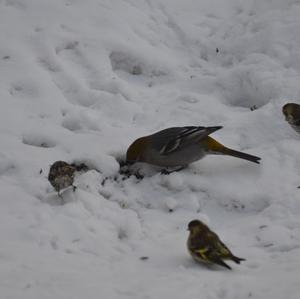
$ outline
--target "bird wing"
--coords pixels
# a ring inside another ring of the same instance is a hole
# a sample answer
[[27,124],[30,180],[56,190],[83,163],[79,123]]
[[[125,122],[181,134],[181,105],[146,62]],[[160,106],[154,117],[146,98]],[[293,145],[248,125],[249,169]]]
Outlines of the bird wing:
[[216,256],[218,253],[216,250],[212,236],[210,234],[206,234],[201,237],[197,237],[191,238],[190,247],[194,254],[201,259],[205,261],[212,262],[211,258],[212,256]]
[[222,257],[230,256],[231,255],[231,251],[229,249],[219,238],[215,233],[211,232],[210,233],[207,237],[207,238],[211,240],[210,243],[214,244],[212,245],[215,249],[216,252]]
[[209,263],[215,263],[224,267],[231,269],[222,259],[223,257],[219,250],[209,245],[204,247],[196,249],[193,250],[194,255],[196,256],[203,261]]
[[198,142],[207,136],[214,131],[215,131],[223,127],[219,126],[217,127],[187,126],[184,127],[171,128],[161,132],[160,147],[158,150],[161,155],[168,155],[185,147]]
[[205,246],[200,248],[195,248],[193,249],[193,253],[197,256],[202,260],[209,262],[210,262],[209,255],[210,257],[211,248],[209,246]]
[[224,243],[222,242],[214,232],[210,232],[206,234],[204,238],[198,238],[194,240],[193,241],[191,245],[191,249],[194,255],[196,256],[204,262],[215,263],[224,267],[231,269],[231,267],[226,264],[222,259],[227,257],[232,254],[231,253]]

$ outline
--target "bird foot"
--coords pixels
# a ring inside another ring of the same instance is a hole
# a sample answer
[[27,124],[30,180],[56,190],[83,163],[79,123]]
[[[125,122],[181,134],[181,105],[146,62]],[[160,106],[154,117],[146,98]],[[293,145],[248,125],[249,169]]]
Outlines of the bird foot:
[[180,166],[179,168],[173,169],[172,170],[162,169],[160,173],[164,175],[168,175],[174,172],[178,172],[185,168],[185,166]]
[[137,170],[134,174],[136,178],[136,179],[141,180],[144,178],[144,175],[139,172],[139,170]]
[[168,175],[172,172],[167,170],[168,169],[162,169],[160,173],[163,175]]
[[58,193],[58,197],[59,197],[61,201],[61,205],[62,205],[66,202],[64,202],[64,199],[62,195],[62,193],[61,195],[59,191]]

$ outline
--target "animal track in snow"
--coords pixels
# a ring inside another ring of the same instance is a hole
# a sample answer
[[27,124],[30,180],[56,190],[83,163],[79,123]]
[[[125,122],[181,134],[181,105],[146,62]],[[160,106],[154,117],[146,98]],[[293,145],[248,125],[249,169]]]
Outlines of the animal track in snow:
[[6,0],[5,3],[6,6],[8,6],[20,9],[26,9],[27,6],[24,3],[24,1],[14,0]]
[[77,41],[69,41],[64,44],[64,45],[56,47],[56,54],[61,54],[59,53],[65,50],[72,50],[76,49],[79,44],[79,42]]
[[119,81],[114,78],[110,75],[100,73],[95,66],[90,63],[85,52],[84,46],[78,40],[69,40],[55,47],[54,54],[52,53],[39,59],[40,64],[49,74],[51,76],[54,83],[64,96],[69,103],[85,107],[89,107],[101,101],[103,97],[123,95],[125,99],[128,99],[128,95],[123,90],[123,88]]
[[123,71],[126,73],[133,75],[145,75],[151,77],[156,77],[163,76],[167,75],[167,70],[164,70],[163,67],[159,67],[154,65],[150,65],[146,60],[141,57],[139,57],[133,53],[122,51],[112,51],[109,56],[112,68],[115,71]]
[[31,99],[36,97],[39,95],[39,91],[34,82],[24,78],[24,79],[25,80],[12,83],[12,84],[9,90],[10,95],[14,96],[15,97],[27,98],[31,98]]
[[39,132],[29,132],[31,133],[27,133],[23,134],[23,140],[22,140],[24,144],[38,147],[47,148],[51,148],[56,146],[56,142],[50,137],[49,136],[45,136],[42,132],[38,133]]
[[3,175],[8,174],[6,173],[16,168],[15,164],[3,154],[0,153],[0,176]]

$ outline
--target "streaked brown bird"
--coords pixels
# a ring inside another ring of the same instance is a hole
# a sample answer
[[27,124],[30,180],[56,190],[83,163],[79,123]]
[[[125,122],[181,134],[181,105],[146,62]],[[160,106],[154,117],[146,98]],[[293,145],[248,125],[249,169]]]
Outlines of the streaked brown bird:
[[231,260],[238,264],[245,259],[234,256],[228,248],[220,239],[217,234],[210,230],[208,226],[199,220],[192,220],[188,225],[188,229],[190,232],[187,243],[188,250],[195,261],[205,263],[212,264],[216,264],[231,270],[231,267],[224,262],[224,260]]
[[286,120],[295,131],[300,134],[300,105],[295,103],[287,103],[282,107],[282,111],[284,115]]
[[200,159],[209,154],[227,155],[247,160],[259,164],[261,159],[262,158],[228,148],[209,136],[212,133],[222,128],[222,126],[209,127],[195,126],[187,126],[185,127],[176,127],[168,128],[150,135],[138,138],[128,148],[126,156],[126,161],[129,165],[135,162],[143,162],[164,167],[180,167],[179,170],[187,166],[187,165]]
[[48,177],[48,179],[51,184],[58,193],[59,196],[61,196],[60,193],[61,190],[66,188],[70,186],[73,186],[74,190],[77,188],[73,185],[75,175],[76,167],[73,165],[68,164],[67,162],[61,161],[57,161],[51,165]]

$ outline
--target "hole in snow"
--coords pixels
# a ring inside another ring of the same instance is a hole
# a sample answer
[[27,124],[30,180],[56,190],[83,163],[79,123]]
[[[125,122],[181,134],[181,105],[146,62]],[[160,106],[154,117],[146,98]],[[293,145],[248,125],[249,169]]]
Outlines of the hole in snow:
[[123,52],[112,52],[109,57],[111,62],[112,68],[114,70],[121,70],[130,74],[135,75],[140,75],[143,73],[141,64],[138,60],[138,59],[131,55]]
[[119,228],[118,233],[118,238],[121,240],[126,239],[128,238],[128,234],[126,230],[123,228]]
[[68,41],[64,43],[61,45],[57,46],[55,50],[56,52],[56,54],[58,54],[63,51],[66,50],[74,50],[78,47],[79,43],[79,42],[75,40],[76,41]]

